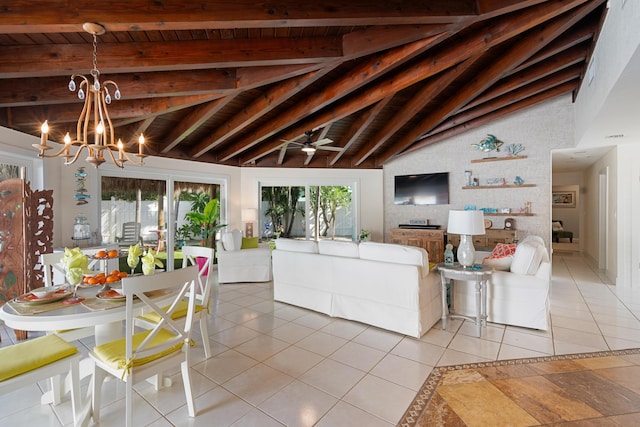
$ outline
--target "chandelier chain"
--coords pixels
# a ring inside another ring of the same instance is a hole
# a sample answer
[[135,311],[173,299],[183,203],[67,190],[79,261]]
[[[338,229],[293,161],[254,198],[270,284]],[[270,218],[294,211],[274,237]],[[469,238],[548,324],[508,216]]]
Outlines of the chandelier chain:
[[100,73],[97,66],[97,36],[94,32],[93,37],[93,69],[91,70],[91,74],[94,78],[98,77]]

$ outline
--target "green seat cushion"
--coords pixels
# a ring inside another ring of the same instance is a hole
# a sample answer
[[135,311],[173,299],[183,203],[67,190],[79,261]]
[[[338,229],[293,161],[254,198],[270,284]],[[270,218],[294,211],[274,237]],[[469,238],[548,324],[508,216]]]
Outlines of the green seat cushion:
[[33,370],[62,359],[77,353],[78,349],[74,345],[70,344],[56,335],[48,335],[6,347],[0,349],[0,382]]
[[258,248],[259,246],[259,242],[258,237],[247,238],[243,237],[242,240],[241,249],[247,249]]
[[[125,354],[126,352],[126,344],[125,337],[117,340],[113,341],[94,347],[93,353],[98,358],[114,369],[125,369],[127,365]],[[134,358],[132,365],[137,366],[145,364],[169,354],[179,351],[184,343],[180,342],[174,346],[167,349],[143,358]],[[173,339],[176,335],[165,329],[161,329],[146,347],[147,349]],[[152,331],[148,330],[133,335],[132,339],[134,352],[142,342]]]
[[[186,316],[188,308],[188,301],[182,300],[178,305],[170,317],[175,320]],[[160,322],[161,317],[158,313],[154,312],[149,312],[138,317],[149,322],[156,323]],[[195,313],[199,312],[204,309],[204,306],[200,304],[196,304],[195,309]],[[166,312],[169,310],[170,306],[166,306],[161,309]]]

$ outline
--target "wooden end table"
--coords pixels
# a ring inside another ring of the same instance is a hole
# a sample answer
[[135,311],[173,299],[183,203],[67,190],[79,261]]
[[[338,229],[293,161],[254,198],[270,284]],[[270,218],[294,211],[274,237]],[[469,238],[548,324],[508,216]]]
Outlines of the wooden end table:
[[[495,268],[480,265],[476,265],[466,268],[457,263],[452,266],[445,266],[443,262],[436,265],[441,275],[442,309],[442,329],[445,330],[446,326],[447,317],[456,318],[462,318],[467,320],[474,321],[477,327],[477,337],[481,337],[482,326],[486,326],[487,320],[487,287]],[[453,307],[453,280],[462,280],[475,282],[475,292],[476,314],[475,318],[470,316],[449,312],[449,305],[447,301],[447,279],[451,280],[450,292],[451,298],[450,303]]]

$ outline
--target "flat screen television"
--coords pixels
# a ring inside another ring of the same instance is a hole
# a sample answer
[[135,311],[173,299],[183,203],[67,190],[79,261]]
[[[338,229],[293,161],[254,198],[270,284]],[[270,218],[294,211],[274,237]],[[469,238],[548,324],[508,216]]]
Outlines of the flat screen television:
[[421,174],[395,176],[394,189],[394,204],[399,205],[430,205],[449,204],[449,172]]

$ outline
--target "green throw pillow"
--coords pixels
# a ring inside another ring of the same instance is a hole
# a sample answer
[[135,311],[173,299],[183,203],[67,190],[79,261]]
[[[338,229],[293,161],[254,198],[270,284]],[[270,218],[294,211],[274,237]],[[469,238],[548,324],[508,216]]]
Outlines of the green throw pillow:
[[258,248],[258,237],[246,238],[242,237],[242,242],[241,249],[247,249]]

